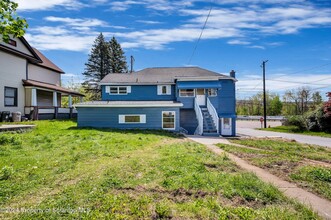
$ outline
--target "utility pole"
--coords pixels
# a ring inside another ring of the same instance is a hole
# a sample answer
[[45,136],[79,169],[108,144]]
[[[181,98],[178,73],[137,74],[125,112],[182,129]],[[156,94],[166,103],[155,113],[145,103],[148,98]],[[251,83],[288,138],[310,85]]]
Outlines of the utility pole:
[[265,64],[269,61],[267,60],[266,60],[262,62],[263,74],[263,99],[264,115],[264,128],[267,128],[267,120],[266,105],[266,95],[265,80]]

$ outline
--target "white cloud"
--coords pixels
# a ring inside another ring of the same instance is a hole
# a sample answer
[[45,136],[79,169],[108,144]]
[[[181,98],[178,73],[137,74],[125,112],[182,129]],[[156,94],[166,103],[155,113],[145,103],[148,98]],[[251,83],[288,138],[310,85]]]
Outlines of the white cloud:
[[52,9],[59,6],[64,7],[67,9],[69,9],[73,10],[78,9],[84,6],[84,4],[83,4],[77,0],[15,0],[13,1],[19,4],[18,10],[38,10],[42,11],[43,10],[47,10]]
[[227,43],[231,45],[247,45],[252,44],[250,42],[242,40],[235,39],[233,40],[229,40]]
[[47,21],[55,22],[59,22],[64,23],[70,26],[87,27],[103,26],[104,27],[108,25],[106,22],[98,19],[90,18],[79,19],[79,18],[60,17],[49,16],[44,18]]
[[136,20],[136,22],[140,23],[153,25],[156,24],[163,24],[163,22],[158,21],[144,20]]

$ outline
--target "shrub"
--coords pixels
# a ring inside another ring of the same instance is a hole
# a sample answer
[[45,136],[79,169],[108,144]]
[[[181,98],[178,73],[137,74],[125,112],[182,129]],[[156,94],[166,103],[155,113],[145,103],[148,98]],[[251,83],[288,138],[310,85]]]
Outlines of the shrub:
[[320,131],[320,126],[318,122],[318,117],[320,114],[321,109],[317,109],[316,111],[308,112],[305,117],[306,124],[307,130],[311,131],[316,132]]
[[306,125],[305,120],[303,116],[288,116],[284,122],[284,125],[287,126],[294,126],[298,127],[299,131],[300,129],[301,131],[306,130]]

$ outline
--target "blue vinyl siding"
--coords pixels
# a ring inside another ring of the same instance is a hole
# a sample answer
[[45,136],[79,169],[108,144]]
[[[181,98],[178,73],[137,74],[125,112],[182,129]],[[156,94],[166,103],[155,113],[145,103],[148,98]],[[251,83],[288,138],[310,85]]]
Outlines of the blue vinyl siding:
[[[130,129],[162,129],[162,111],[175,111],[175,124],[176,122],[175,130],[178,131],[179,129],[179,119],[180,117],[179,108],[171,107],[167,107],[161,108],[157,107],[153,108],[141,108],[137,107],[133,108],[121,108],[99,107],[77,107],[78,115],[78,120],[77,118],[78,127],[92,127],[107,128]],[[146,115],[146,123],[138,124],[119,124],[119,115],[125,115],[127,114],[139,114]]]
[[131,93],[129,93],[125,95],[112,95],[105,92],[105,86],[102,86],[102,100],[105,101],[154,101],[152,100],[159,101],[171,101],[175,100],[175,87],[173,84],[171,87],[171,95],[158,95],[157,92],[157,85],[133,85],[135,86],[131,86]]
[[218,89],[218,106],[216,106],[216,108],[218,112],[219,115],[226,114],[231,114],[235,115],[235,83],[231,80],[222,80],[222,87],[219,91]]

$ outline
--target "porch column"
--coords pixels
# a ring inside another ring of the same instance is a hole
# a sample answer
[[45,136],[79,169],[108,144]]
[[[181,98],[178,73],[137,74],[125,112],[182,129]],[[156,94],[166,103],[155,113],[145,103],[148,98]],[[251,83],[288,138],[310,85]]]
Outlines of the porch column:
[[53,100],[54,114],[54,119],[57,119],[58,113],[58,107],[57,96],[57,92],[55,91],[53,91]]
[[38,116],[39,112],[38,114],[37,98],[37,90],[36,88],[32,88],[31,91],[31,105],[33,108],[33,112],[32,116],[30,113],[30,118],[31,120],[31,116],[33,120],[38,120]]
[[31,106],[37,106],[37,89],[33,88],[31,90]]
[[70,120],[72,117],[73,110],[72,103],[72,97],[70,94],[68,97],[68,106],[70,111],[69,116]]

